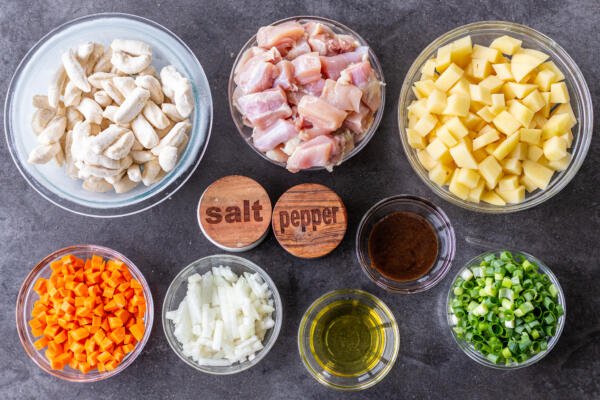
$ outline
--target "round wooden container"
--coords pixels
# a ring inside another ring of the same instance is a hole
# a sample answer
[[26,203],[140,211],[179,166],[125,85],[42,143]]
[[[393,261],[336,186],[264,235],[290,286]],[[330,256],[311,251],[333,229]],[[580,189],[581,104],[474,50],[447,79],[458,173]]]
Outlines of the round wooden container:
[[270,199],[267,192],[259,183],[248,177],[237,175],[222,177],[207,187],[200,199],[197,212],[198,223],[202,232],[210,242],[222,249],[233,252],[241,252],[249,250],[255,247],[267,236],[271,218],[272,208]]
[[320,184],[307,183],[292,187],[281,196],[273,209],[272,226],[275,236],[282,247],[291,254],[298,257],[307,259],[321,257],[333,251],[343,239],[347,228],[347,214],[346,209],[340,197],[330,189]]

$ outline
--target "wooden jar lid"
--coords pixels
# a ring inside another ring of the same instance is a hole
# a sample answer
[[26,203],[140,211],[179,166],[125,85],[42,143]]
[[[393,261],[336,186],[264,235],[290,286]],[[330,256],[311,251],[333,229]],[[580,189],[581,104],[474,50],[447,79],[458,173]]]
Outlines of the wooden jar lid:
[[302,258],[315,258],[323,256],[334,250],[342,240],[347,228],[347,214],[346,209],[340,197],[330,189],[325,186],[318,184],[307,183],[292,187],[281,196],[274,207],[272,219],[272,225],[275,236],[282,247],[292,255]]
[[200,198],[197,214],[199,224],[202,231],[209,241],[222,249],[235,252],[247,251],[259,244],[267,236],[272,210],[271,202],[268,194],[262,186],[252,179],[244,176],[233,175],[221,178],[209,185]]

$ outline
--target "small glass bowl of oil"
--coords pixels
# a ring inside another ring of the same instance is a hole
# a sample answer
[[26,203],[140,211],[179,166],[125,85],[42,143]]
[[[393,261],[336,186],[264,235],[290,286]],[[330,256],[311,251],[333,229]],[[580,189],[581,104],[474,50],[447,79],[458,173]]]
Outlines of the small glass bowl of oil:
[[394,366],[399,350],[399,332],[397,323],[390,309],[378,298],[364,291],[355,289],[343,289],[330,292],[320,297],[312,303],[301,320],[298,335],[298,345],[301,358],[306,368],[317,381],[330,388],[355,391],[366,389],[380,382]]

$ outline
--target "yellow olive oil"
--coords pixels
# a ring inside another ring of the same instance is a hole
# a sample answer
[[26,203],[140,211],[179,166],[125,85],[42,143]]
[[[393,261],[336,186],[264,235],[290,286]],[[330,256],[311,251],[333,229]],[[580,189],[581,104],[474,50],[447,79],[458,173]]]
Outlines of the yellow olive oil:
[[385,334],[381,319],[374,309],[356,300],[338,300],[328,305],[317,314],[310,328],[310,349],[320,366],[326,371],[334,375],[345,377],[357,377],[371,370],[380,359],[383,353],[385,342]]

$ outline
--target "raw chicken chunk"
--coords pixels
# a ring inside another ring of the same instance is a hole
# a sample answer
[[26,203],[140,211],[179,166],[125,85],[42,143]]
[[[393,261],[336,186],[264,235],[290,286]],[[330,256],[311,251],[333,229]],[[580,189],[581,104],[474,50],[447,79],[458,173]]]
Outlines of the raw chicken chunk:
[[302,25],[297,22],[288,22],[278,25],[273,25],[262,27],[258,30],[257,37],[258,46],[269,50],[272,47],[276,47],[279,49],[287,49],[292,47],[296,41],[303,37],[305,31]]
[[358,63],[364,60],[368,57],[368,47],[362,46],[351,52],[338,54],[333,56],[321,57],[322,69],[326,77],[331,79],[336,80],[340,77],[341,72],[351,64]]
[[298,105],[298,114],[303,118],[311,123],[315,126],[320,128],[327,129],[332,132],[341,127],[343,122],[347,115],[347,113],[333,106],[322,99],[308,95],[303,97]]
[[287,160],[287,169],[293,172],[317,166],[317,167],[329,166],[330,158],[336,147],[336,142],[330,135],[320,135],[298,146]]
[[249,94],[242,96],[238,98],[238,106],[240,111],[249,122],[258,127],[265,128],[281,118],[286,118],[292,115],[292,111],[287,102],[285,92],[280,88],[274,88],[262,92]]
[[359,88],[351,84],[345,84],[329,79],[327,79],[321,94],[321,98],[335,107],[341,110],[359,112],[361,100],[363,93]]
[[299,56],[292,61],[294,68],[294,77],[301,86],[317,80],[321,79],[321,61],[318,53],[314,52],[310,52]]
[[298,136],[298,131],[292,122],[283,119],[279,119],[267,128],[265,129],[255,128],[252,136],[254,145],[260,151],[265,152],[273,149],[279,145],[286,142],[294,137]]

